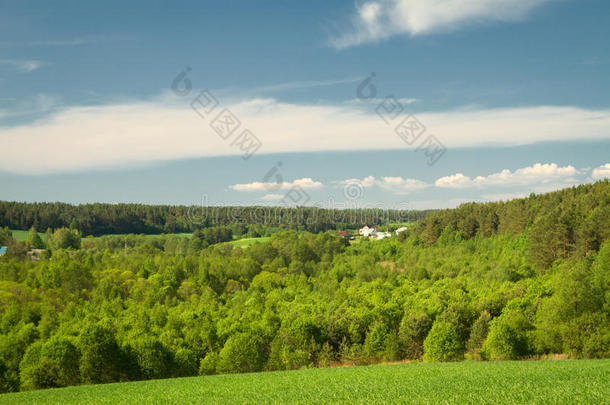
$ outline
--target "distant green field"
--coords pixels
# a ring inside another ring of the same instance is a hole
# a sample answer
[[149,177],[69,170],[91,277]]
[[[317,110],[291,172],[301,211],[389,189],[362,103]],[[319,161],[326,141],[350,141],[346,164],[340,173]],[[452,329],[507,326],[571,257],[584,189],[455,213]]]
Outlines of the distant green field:
[[607,404],[610,397],[610,360],[593,360],[581,361],[566,360],[558,361],[424,363],[300,370],[295,371],[197,377],[56,389],[0,395],[0,404],[198,404],[337,403],[350,404],[354,403],[483,404]]
[[245,247],[249,246],[257,242],[264,242],[270,239],[270,237],[260,237],[256,238],[244,238],[229,242],[230,243],[234,245],[234,246]]
[[[26,241],[28,237],[29,231],[23,230],[11,230],[13,238],[16,240],[21,241]],[[47,234],[38,232],[43,241],[46,241],[46,235]]]
[[[234,246],[245,247],[249,246],[257,242],[264,242],[270,239],[270,237],[260,237],[256,238],[247,238],[239,239],[229,242],[233,244]],[[11,230],[13,236],[16,240],[23,241],[27,240],[28,235],[29,231],[21,230]],[[191,238],[193,233],[177,233],[173,235]],[[144,236],[152,238],[162,236],[158,234],[151,234]],[[41,235],[42,240],[46,242],[46,233],[39,233],[40,237]],[[125,236],[122,234],[110,234],[108,235],[103,235],[104,236]]]

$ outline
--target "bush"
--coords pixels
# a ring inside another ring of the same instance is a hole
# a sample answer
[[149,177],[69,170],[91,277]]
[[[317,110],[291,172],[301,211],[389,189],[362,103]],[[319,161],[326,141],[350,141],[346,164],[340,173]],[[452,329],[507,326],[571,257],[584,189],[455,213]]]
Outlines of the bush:
[[113,332],[109,329],[100,325],[87,326],[80,337],[80,346],[82,354],[80,365],[81,374],[84,382],[91,383],[106,383],[119,381],[121,379],[124,362],[122,352],[117,344]]
[[492,360],[498,360],[517,359],[526,355],[529,353],[529,347],[527,335],[528,324],[523,314],[515,312],[504,313],[499,317],[491,321],[488,335],[481,350],[481,354],[487,359]]
[[37,342],[29,346],[20,365],[21,374],[21,389],[28,390],[46,388],[62,387],[79,384],[79,364],[80,352],[70,339],[62,337],[55,337],[45,343]]
[[463,346],[458,334],[454,325],[450,323],[441,321],[434,322],[434,324],[424,342],[424,359],[427,361],[455,361],[463,359]]
[[219,357],[218,353],[211,351],[201,360],[199,370],[199,375],[211,375],[216,374],[216,370]]
[[261,371],[265,362],[265,355],[261,339],[258,335],[251,333],[239,333],[230,337],[226,342],[223,348],[219,354],[217,369],[218,373],[243,373],[248,372]]
[[474,323],[472,327],[469,339],[467,343],[467,347],[468,351],[472,353],[476,353],[480,349],[484,342],[487,336],[491,319],[489,312],[483,311],[478,318]]
[[403,318],[400,327],[398,336],[405,358],[410,359],[420,359],[423,354],[423,345],[426,337],[431,328],[432,324],[428,316],[424,313],[418,315],[406,314]]
[[172,371],[173,359],[172,353],[156,338],[145,338],[135,341],[132,347],[132,352],[136,360],[137,364],[142,376],[147,379],[151,379],[166,378],[170,376]]
[[14,376],[10,371],[7,366],[1,358],[0,361],[0,393],[13,392],[18,390],[19,385]]

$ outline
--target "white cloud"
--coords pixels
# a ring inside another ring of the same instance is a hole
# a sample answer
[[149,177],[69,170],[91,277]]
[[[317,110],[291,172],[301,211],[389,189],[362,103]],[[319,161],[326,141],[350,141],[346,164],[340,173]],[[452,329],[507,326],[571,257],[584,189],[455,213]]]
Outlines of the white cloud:
[[310,178],[303,178],[288,182],[275,183],[273,182],[255,182],[243,184],[236,184],[229,187],[235,191],[249,192],[256,191],[268,191],[287,190],[293,187],[299,187],[303,189],[319,189],[323,187],[323,184]]
[[430,185],[422,181],[415,179],[405,179],[401,177],[382,177],[380,181],[378,181],[379,186],[396,194],[406,194],[424,189],[430,186]]
[[600,166],[592,170],[592,178],[597,179],[610,178],[610,163],[606,163],[606,164]]
[[17,70],[21,72],[31,72],[41,67],[44,64],[40,61],[36,60],[22,60],[2,59],[0,61],[0,65],[6,65],[12,67]]
[[338,182],[340,184],[344,186],[346,186],[352,184],[360,184],[361,186],[366,188],[371,187],[375,184],[375,177],[373,176],[368,176],[362,179],[355,178],[343,180]]
[[[349,103],[364,105],[363,104],[369,105],[373,104],[377,105],[385,100],[385,98],[362,99],[358,98],[350,99]],[[394,99],[403,105],[408,105],[416,103],[423,101],[417,98],[396,98]],[[358,80],[362,82],[362,78]]]
[[267,194],[262,197],[261,196],[261,200],[266,201],[276,201],[281,200],[283,199],[285,195],[283,194]]
[[443,177],[436,180],[435,185],[441,188],[465,188],[495,186],[511,186],[542,185],[554,183],[572,183],[576,181],[574,177],[580,172],[570,165],[563,167],[559,167],[556,163],[544,164],[537,163],[532,166],[518,169],[513,172],[507,169],[505,169],[498,173],[491,174],[487,176],[478,176],[473,179],[460,173]]
[[390,176],[377,179],[373,176],[368,176],[362,179],[352,178],[354,179],[348,179],[336,182],[343,186],[349,186],[354,184],[358,184],[365,188],[376,186],[400,195],[418,191],[430,187],[430,184],[424,182],[416,179],[405,179],[399,176],[393,177]]
[[[8,100],[12,101],[9,106],[9,108],[0,109],[0,118],[34,116],[50,112],[60,106],[61,101],[59,97],[50,94],[40,93],[20,100],[13,98]],[[1,126],[0,128],[0,136],[1,134]]]
[[[224,141],[209,126],[210,120],[202,118],[188,106],[197,93],[193,92],[189,97],[178,99],[161,98],[151,101],[84,107],[67,107],[57,110],[43,119],[16,126],[0,127],[0,143],[5,153],[0,161],[0,171],[33,174],[74,171],[105,167],[116,167],[163,160],[243,154],[239,147],[230,144],[236,135]],[[270,99],[253,99],[226,105],[242,122],[240,129],[249,128],[263,143],[258,153],[302,152],[355,150],[415,149],[419,142],[409,147],[375,112],[349,103],[342,105],[307,105],[283,103]],[[457,110],[429,113],[420,113],[416,116],[427,128],[426,134],[434,134],[447,148],[501,145],[521,145],[544,141],[573,140],[576,133],[580,139],[610,139],[610,110],[589,110],[573,107],[528,107],[520,108],[481,110]]]
[[34,41],[28,44],[34,46],[68,46],[81,45],[93,42],[93,41],[82,38],[73,38],[75,39],[61,40],[52,40]]
[[337,48],[342,48],[379,41],[397,35],[408,35],[413,36],[454,30],[466,25],[506,21],[517,21],[526,17],[533,9],[551,0],[380,0],[367,2],[356,6],[356,13],[352,16],[350,28],[330,41],[331,45]]
[[435,183],[436,187],[449,188],[459,188],[468,187],[472,185],[472,180],[468,176],[464,176],[461,172],[456,174],[447,176],[437,179]]
[[351,78],[327,80],[307,81],[301,81],[289,82],[253,88],[245,90],[245,93],[252,93],[257,94],[275,92],[290,90],[332,86],[343,84],[353,83],[362,81],[362,77],[351,77]]

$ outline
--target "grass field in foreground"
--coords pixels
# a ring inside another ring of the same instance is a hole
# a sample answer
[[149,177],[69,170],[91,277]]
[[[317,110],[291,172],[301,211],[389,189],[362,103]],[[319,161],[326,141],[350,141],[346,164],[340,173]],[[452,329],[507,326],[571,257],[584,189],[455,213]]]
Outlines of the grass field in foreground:
[[0,395],[0,404],[170,404],[209,404],[312,403],[395,403],[506,404],[538,403],[551,404],[587,404],[608,403],[610,396],[610,360],[565,360],[559,361],[420,363],[335,368],[184,378],[56,389]]

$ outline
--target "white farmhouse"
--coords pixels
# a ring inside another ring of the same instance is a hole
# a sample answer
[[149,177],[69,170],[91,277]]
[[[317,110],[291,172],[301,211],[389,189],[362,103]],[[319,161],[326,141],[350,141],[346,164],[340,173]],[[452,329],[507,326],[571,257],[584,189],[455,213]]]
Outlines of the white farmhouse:
[[364,237],[368,237],[373,236],[377,233],[377,231],[375,227],[369,228],[369,227],[365,225],[363,228],[359,229],[359,234]]
[[395,234],[398,235],[400,235],[398,234],[405,231],[409,228],[405,227],[401,227],[397,229],[396,228]]

